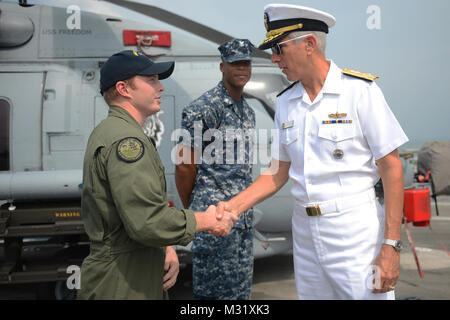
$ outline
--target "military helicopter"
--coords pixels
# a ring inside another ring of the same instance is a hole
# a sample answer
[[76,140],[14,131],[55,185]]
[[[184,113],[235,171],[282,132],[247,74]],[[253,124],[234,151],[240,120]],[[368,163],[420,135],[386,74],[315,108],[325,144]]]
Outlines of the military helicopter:
[[[155,139],[160,156],[166,169],[167,189],[171,205],[181,208],[174,180],[175,167],[172,158],[177,139],[171,135],[181,125],[181,111],[184,106],[218,83],[221,77],[219,68],[220,58],[217,46],[233,37],[153,6],[125,1],[1,1],[0,6],[0,199],[3,203],[0,213],[0,284],[54,282],[60,284],[56,296],[63,297],[68,266],[80,266],[89,249],[89,240],[85,234],[80,214],[80,200],[84,151],[89,136],[94,127],[107,116],[108,108],[99,92],[99,69],[110,55],[125,49],[139,50],[156,61],[176,60],[176,68],[171,77],[164,81],[165,90],[162,97],[161,112],[149,118],[144,126],[144,131]],[[270,159],[270,129],[272,129],[276,95],[289,84],[278,68],[271,64],[269,54],[257,50],[253,64],[252,78],[245,88],[245,96],[256,114],[257,132],[264,132],[256,142],[258,158],[253,169],[255,179],[268,166]],[[259,258],[289,251],[292,245],[291,236],[292,203],[289,183],[275,197],[255,207],[255,257]],[[181,256],[190,250],[190,246],[176,248]]]

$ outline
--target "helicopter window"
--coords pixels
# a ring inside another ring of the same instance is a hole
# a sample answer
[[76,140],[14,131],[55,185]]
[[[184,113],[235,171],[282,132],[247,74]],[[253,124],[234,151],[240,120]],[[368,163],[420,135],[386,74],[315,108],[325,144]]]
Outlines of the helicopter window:
[[284,76],[278,74],[260,73],[253,73],[251,80],[247,84],[244,90],[244,96],[250,99],[250,98],[258,100],[269,116],[273,119],[275,113],[277,97],[278,93],[280,92],[289,85],[289,83]]
[[10,170],[10,158],[9,160],[10,148],[9,144],[10,138],[10,104],[5,99],[0,99],[0,171],[6,171]]

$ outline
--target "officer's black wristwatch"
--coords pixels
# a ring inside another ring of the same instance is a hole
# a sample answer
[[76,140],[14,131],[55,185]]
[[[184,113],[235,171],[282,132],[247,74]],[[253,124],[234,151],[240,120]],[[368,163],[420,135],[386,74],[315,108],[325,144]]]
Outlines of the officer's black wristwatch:
[[398,240],[384,239],[383,244],[386,244],[391,246],[394,247],[395,250],[399,252],[403,249],[403,244],[401,240]]

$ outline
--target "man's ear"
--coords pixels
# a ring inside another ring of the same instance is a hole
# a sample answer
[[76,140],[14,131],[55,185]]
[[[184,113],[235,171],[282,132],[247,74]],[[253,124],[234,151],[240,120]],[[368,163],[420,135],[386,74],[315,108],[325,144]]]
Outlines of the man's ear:
[[316,50],[317,46],[317,40],[315,36],[311,35],[311,36],[306,37],[305,41],[304,39],[305,44],[305,48],[309,54],[310,54]]
[[223,74],[223,67],[224,69],[223,63],[222,61],[220,64],[220,70]]
[[123,81],[119,81],[115,83],[116,90],[119,94],[120,95],[124,97],[130,97],[129,89],[128,88],[127,84]]

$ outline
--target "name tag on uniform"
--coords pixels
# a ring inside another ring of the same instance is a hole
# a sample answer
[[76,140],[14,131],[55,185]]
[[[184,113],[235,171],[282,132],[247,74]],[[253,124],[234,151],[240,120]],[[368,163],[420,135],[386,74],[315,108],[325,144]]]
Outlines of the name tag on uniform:
[[294,126],[294,122],[293,120],[291,121],[287,121],[289,122],[282,123],[282,129],[285,129],[290,128]]

